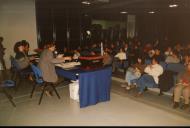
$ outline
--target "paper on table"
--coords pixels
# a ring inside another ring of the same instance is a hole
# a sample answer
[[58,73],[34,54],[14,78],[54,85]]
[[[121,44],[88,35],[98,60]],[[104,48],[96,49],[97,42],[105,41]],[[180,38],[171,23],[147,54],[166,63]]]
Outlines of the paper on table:
[[81,64],[79,63],[81,62],[69,62],[67,63],[63,63],[55,64],[55,65],[64,69],[73,68]]

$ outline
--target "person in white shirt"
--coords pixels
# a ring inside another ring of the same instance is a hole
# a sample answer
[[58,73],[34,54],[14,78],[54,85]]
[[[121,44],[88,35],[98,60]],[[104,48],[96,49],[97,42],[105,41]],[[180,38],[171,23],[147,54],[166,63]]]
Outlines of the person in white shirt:
[[120,48],[120,51],[114,56],[120,60],[126,60],[126,54],[122,48]]
[[153,57],[152,60],[151,64],[146,67],[144,71],[145,74],[143,75],[138,79],[134,81],[131,82],[134,83],[138,86],[136,87],[139,87],[139,91],[137,95],[138,96],[142,95],[143,91],[144,91],[145,87],[152,88],[158,87],[159,79],[159,77],[162,73],[163,75],[163,67],[159,64],[157,63],[159,62],[157,57]]
[[114,73],[117,68],[121,68],[122,67],[123,69],[124,63],[126,60],[126,54],[122,48],[120,48],[119,52],[114,56],[113,67],[113,71]]

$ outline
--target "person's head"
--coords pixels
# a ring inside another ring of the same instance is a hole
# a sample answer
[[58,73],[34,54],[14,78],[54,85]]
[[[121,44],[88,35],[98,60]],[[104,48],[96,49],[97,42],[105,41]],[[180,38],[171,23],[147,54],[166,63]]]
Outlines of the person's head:
[[152,65],[158,64],[159,62],[159,58],[157,56],[153,56],[152,60],[151,64],[152,62]]
[[24,49],[27,53],[29,50],[29,46],[30,48],[29,44],[30,43],[25,40],[20,41],[22,42],[24,46]]
[[159,49],[155,49],[155,55],[160,55],[160,50]]
[[144,61],[143,57],[139,57],[141,56],[137,57],[137,63],[142,64],[144,64]]
[[172,49],[169,45],[167,48],[167,52],[168,50],[169,52],[173,50]]
[[178,57],[179,53],[177,50],[174,50],[172,56],[177,57]]
[[69,52],[68,51],[67,47],[64,47],[63,51],[65,52]]
[[128,48],[128,44],[126,42],[125,44],[125,48]]
[[22,42],[20,41],[18,42],[16,42],[14,46],[14,52],[16,53],[20,52],[24,52],[24,46]]
[[47,43],[45,48],[53,52],[54,50],[55,52],[56,46],[54,42],[49,42],[51,43]]
[[119,52],[124,52],[123,48],[121,48],[120,47]]

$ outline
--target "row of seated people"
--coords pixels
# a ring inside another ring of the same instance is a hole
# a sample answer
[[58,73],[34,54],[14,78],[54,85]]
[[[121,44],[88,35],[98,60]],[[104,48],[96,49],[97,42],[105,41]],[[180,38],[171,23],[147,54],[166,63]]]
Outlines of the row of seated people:
[[147,64],[145,64],[142,58],[138,57],[137,62],[137,63],[129,67],[126,73],[125,79],[126,83],[121,86],[124,87],[128,90],[129,90],[134,87],[138,89],[138,94],[137,92],[136,96],[141,96],[146,88],[158,88],[162,91],[168,91],[172,88],[175,88],[173,89],[174,103],[173,108],[175,108],[179,107],[179,104],[181,95],[183,95],[185,102],[182,106],[183,109],[188,109],[189,104],[190,92],[190,64],[184,65],[185,64],[175,63],[170,63],[160,62],[158,57],[157,56],[153,56],[151,60],[151,63]]
[[[136,62],[133,60],[136,60],[138,56],[143,56],[144,59],[146,64],[149,64],[151,59],[154,55],[158,56],[159,60],[163,62],[170,63],[184,63],[185,60],[189,58],[188,53],[189,55],[189,49],[181,48],[179,49],[175,48],[171,48],[169,45],[168,47],[165,51],[164,47],[163,49],[157,47],[153,48],[149,48],[147,49],[142,46],[137,46],[133,49],[135,50],[131,50],[131,47],[126,44],[122,47],[120,47],[120,48],[116,53],[112,55],[113,57],[113,66],[114,72],[116,68],[121,68],[125,70],[130,66]],[[111,52],[113,50],[112,48]]]
[[[72,58],[68,57],[63,57],[63,55],[58,55],[55,59],[54,52],[56,48],[55,43],[47,43],[45,48],[43,50],[40,55],[36,56],[37,55],[28,55],[29,47],[29,46],[28,42],[24,41],[20,41],[15,44],[14,49],[15,53],[16,53],[14,58],[16,65],[18,73],[22,73],[26,74],[26,77],[33,81],[33,71],[31,67],[32,64],[37,65],[40,69],[42,72],[42,77],[44,81],[48,82],[55,83],[58,81],[58,77],[55,70],[55,63],[65,62],[65,60],[69,60]],[[40,58],[37,63],[35,60],[36,57],[40,57]],[[49,95],[51,94],[49,94],[52,90],[45,92]],[[27,44],[28,46],[25,45]]]

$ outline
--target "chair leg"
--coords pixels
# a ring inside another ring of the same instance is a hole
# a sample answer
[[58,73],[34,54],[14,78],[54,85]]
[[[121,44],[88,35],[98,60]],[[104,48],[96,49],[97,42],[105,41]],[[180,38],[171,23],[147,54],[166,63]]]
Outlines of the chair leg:
[[20,80],[18,81],[16,81],[15,92],[15,94],[18,90],[20,82]]
[[55,86],[51,84],[51,86],[54,90],[58,98],[60,99],[60,97],[56,89],[55,90]]
[[5,89],[3,89],[4,94],[5,94],[13,106],[16,107],[15,103],[12,101],[12,96],[7,93]]
[[45,84],[40,97],[39,104],[40,105],[45,91],[47,85]]
[[160,96],[164,95],[162,91],[160,90],[159,96]]
[[30,97],[31,99],[33,95],[36,87],[36,84],[34,84],[33,87]]
[[15,83],[15,93],[16,93],[19,87],[20,81],[21,81],[17,73],[16,72]]
[[15,75],[14,71],[11,71],[11,77],[10,75],[11,80],[14,80]]

